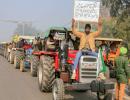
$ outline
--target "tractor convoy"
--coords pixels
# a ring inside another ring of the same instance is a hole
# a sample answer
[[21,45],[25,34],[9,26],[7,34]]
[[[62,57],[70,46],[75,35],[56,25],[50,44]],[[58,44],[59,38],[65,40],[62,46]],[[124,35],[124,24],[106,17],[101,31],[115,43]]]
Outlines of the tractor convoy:
[[[65,91],[68,90],[73,91],[75,90],[81,92],[85,92],[89,90],[97,94],[97,99],[100,100],[114,100],[114,97],[113,92],[115,84],[110,80],[113,79],[115,75],[114,66],[114,60],[115,58],[118,54],[117,49],[118,51],[118,46],[122,43],[122,39],[102,38],[96,38],[95,41],[96,48],[98,53],[98,57],[87,55],[84,52],[79,61],[78,67],[76,71],[76,75],[75,79],[71,79],[72,73],[72,66],[74,62],[74,60],[78,51],[77,49],[79,45],[79,39],[75,37],[72,33],[72,31],[66,28],[62,27],[53,27],[44,32],[44,38],[42,37],[28,36],[14,36],[12,42],[4,42],[0,43],[0,55],[4,56],[10,63],[14,65],[14,68],[18,69],[22,72],[24,72],[30,70],[31,75],[34,77],[38,76],[38,82],[40,91],[45,92],[52,92],[53,96],[53,100],[64,100],[65,98]],[[101,62],[101,58],[103,58],[103,62]]]

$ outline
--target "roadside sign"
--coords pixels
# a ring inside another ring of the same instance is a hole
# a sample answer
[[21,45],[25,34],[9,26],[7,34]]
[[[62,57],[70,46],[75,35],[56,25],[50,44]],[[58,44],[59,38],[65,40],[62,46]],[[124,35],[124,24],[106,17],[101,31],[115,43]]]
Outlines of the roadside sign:
[[74,19],[79,21],[92,22],[98,22],[100,10],[100,0],[74,0]]

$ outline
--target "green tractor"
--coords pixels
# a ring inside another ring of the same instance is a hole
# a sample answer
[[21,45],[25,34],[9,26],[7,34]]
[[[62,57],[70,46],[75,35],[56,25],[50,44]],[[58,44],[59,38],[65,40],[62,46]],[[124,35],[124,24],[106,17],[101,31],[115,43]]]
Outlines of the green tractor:
[[23,45],[24,52],[24,56],[20,61],[20,71],[23,72],[27,70],[25,69],[30,69],[31,64],[32,60],[33,44],[33,40],[35,39],[35,36],[30,36],[24,40],[26,40],[26,42],[24,46]]

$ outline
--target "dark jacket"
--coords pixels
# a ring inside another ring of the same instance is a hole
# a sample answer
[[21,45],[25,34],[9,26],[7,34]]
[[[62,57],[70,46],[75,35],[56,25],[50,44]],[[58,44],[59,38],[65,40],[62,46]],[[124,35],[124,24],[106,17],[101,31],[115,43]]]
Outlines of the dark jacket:
[[23,48],[24,44],[24,39],[23,39],[17,43],[17,48]]

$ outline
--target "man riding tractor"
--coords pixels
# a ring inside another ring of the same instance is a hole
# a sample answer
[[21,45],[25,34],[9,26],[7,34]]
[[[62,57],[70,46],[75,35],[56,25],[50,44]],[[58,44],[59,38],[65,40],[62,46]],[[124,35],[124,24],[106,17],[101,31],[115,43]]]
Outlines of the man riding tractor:
[[[60,28],[54,27],[50,29],[48,33],[44,33],[46,36],[46,41],[48,40],[50,34],[54,34],[53,36],[54,41],[51,41],[56,43],[56,49],[54,50],[48,49],[46,45],[48,45],[47,42],[45,42],[45,49],[41,51],[39,51],[33,52],[33,55],[37,56],[37,57],[39,60],[39,62],[37,66],[38,70],[38,78],[39,88],[41,91],[48,92],[52,90],[54,100],[64,100],[64,91],[67,90],[78,90],[82,91],[91,90],[92,92],[96,92],[97,94],[98,99],[105,98],[109,99],[107,100],[112,100],[112,98],[113,96],[111,91],[110,90],[114,88],[114,84],[110,82],[107,78],[104,78],[105,70],[106,69],[101,59],[101,53],[98,54],[98,57],[90,55],[86,55],[84,52],[79,61],[79,65],[76,70],[76,75],[75,79],[71,79],[72,73],[73,72],[72,65],[74,64],[73,60],[74,60],[76,56],[77,50],[76,51],[73,45],[73,50],[70,44],[76,42],[77,44],[77,38],[73,39],[72,31],[67,31],[67,29],[65,28]],[[74,40],[72,42],[71,39],[72,39]]]

